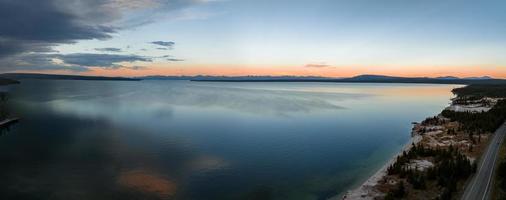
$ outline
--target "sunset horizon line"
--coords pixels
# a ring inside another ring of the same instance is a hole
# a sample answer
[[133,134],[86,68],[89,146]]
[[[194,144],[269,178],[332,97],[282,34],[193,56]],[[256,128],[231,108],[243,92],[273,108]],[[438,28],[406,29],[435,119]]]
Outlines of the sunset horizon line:
[[60,73],[56,72],[50,73],[43,73],[39,71],[16,71],[14,72],[5,72],[0,74],[26,74],[49,75],[79,76],[90,77],[118,77],[131,78],[154,77],[158,76],[163,77],[228,77],[270,77],[274,78],[279,77],[309,78],[318,78],[341,79],[350,78],[362,76],[380,76],[396,78],[440,78],[473,79],[473,78],[477,79],[481,78],[486,79],[506,79],[506,77],[501,77],[490,75],[479,75],[461,76],[449,74],[445,75],[400,75],[392,74],[370,73],[364,73],[342,76],[333,76],[315,75],[307,74],[309,75],[286,74],[207,74],[203,73],[197,74],[158,74],[136,75],[129,76],[129,75],[121,76],[123,75],[101,75],[74,73]]

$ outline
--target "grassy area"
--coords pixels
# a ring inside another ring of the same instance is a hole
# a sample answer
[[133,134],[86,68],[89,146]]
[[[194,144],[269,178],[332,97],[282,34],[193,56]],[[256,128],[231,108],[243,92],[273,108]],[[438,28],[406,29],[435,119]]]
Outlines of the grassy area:
[[492,195],[492,199],[497,200],[505,200],[506,198],[506,188],[502,187],[504,186],[503,180],[504,182],[504,177],[499,177],[498,175],[502,173],[499,171],[504,171],[504,169],[500,169],[500,165],[503,165],[503,167],[506,166],[506,143],[503,142],[500,149],[498,161],[496,164],[495,173],[496,176],[494,178],[493,183]]

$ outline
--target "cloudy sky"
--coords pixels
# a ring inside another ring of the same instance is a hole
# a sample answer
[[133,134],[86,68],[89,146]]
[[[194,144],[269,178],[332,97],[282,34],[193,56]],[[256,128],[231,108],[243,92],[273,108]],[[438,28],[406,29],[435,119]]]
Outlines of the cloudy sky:
[[380,74],[410,76],[480,76],[487,75],[506,78],[506,1],[497,0],[321,0],[84,0],[0,0],[0,72],[30,72],[111,76],[178,75],[311,75],[341,77],[362,74]]

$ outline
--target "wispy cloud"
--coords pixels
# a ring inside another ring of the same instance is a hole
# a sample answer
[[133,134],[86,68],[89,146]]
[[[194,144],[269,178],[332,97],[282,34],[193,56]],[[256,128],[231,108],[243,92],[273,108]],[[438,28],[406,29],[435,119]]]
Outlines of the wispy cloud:
[[83,72],[91,70],[88,67],[75,65],[69,65],[59,62],[55,62],[55,54],[33,53],[29,53],[25,54],[21,54],[15,55],[5,58],[0,58],[0,63],[2,63],[2,70],[8,71],[25,70],[34,70],[38,71],[53,70],[60,70],[76,72]]
[[173,58],[170,58],[166,59],[167,61],[176,62],[184,61],[184,59],[177,59]]
[[173,48],[173,47],[175,44],[175,42],[169,41],[154,41],[149,43],[153,44],[163,46],[167,48]]
[[96,54],[78,53],[73,54],[67,54],[63,55],[61,54],[55,55],[55,58],[61,59],[64,63],[74,65],[89,67],[118,68],[122,67],[124,66],[117,64],[123,62],[130,62],[130,63],[138,61],[145,62],[151,62],[151,59],[146,57],[135,55],[129,55],[107,54]]
[[313,68],[324,68],[331,67],[333,66],[323,63],[314,63],[312,64],[308,64],[304,65],[304,67]]
[[151,62],[152,58],[136,55],[101,54],[76,53],[72,54],[59,54],[37,53],[29,53],[27,54],[22,54],[14,56],[8,58],[0,59],[0,63],[4,64],[3,70],[14,71],[22,69],[25,70],[62,70],[79,72],[88,71],[94,68],[114,69],[123,68],[138,70],[146,69],[146,67],[135,65],[137,66],[126,66],[121,63]]
[[120,52],[123,51],[119,48],[95,48],[96,51],[109,52]]
[[144,70],[149,68],[145,66],[132,66],[130,67],[126,67],[126,68],[134,70]]
[[161,57],[158,58],[162,58],[167,61],[174,62],[180,62],[185,60],[183,59],[179,59],[172,57],[174,56],[169,55],[165,55]]

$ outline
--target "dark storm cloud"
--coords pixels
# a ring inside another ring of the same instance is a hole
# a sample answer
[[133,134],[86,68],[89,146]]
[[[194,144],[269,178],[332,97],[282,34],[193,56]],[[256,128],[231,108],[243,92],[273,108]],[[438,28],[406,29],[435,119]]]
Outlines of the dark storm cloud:
[[97,67],[114,68],[123,67],[117,64],[123,62],[134,62],[138,61],[147,62],[151,62],[152,59],[136,55],[128,55],[106,54],[96,54],[78,53],[73,54],[69,54],[61,55],[54,56],[60,59],[67,64],[74,65],[90,67]]
[[17,43],[10,40],[1,39],[0,37],[0,58],[4,56],[6,56],[22,52],[25,47],[23,47],[23,45]]
[[53,1],[47,0],[0,0],[0,37],[10,39],[38,41],[53,42],[69,42],[69,40],[86,39],[105,39],[110,38],[110,33],[114,32],[113,27],[98,25],[88,24],[79,19],[79,17],[66,12],[57,7]]
[[[115,32],[115,27],[95,23],[92,21],[87,21],[82,17],[76,14],[63,9],[62,4],[69,4],[77,2],[72,0],[67,1],[51,0],[0,0],[0,50],[0,57],[23,52],[38,52],[42,48],[49,48],[52,46],[63,43],[72,43],[77,40],[90,39],[107,39],[111,37],[110,34]],[[97,4],[89,4],[90,7],[100,7],[103,1],[93,1]]]
[[[206,2],[198,0],[0,0],[0,71],[31,69],[37,66],[28,64],[30,62],[20,62],[20,59],[36,56],[47,56],[51,59],[53,54],[39,54],[43,52],[54,52],[53,47],[63,44],[71,44],[81,40],[89,40],[93,39],[102,40],[110,39],[114,33],[120,30],[152,22],[171,11]],[[86,54],[76,54],[72,55],[61,55],[60,57],[72,62],[84,64],[98,64],[105,67],[110,63],[135,60],[142,61],[147,59],[141,57],[131,56],[105,56],[93,55],[100,60],[98,62],[86,61]],[[170,47],[175,43],[159,41],[161,46]],[[47,68],[58,68],[57,64],[45,65],[38,63]],[[119,52],[115,49],[109,48],[102,51]],[[137,15],[128,15],[128,12],[135,12]],[[94,56],[88,55],[90,59]],[[83,68],[76,65],[79,69]]]
[[175,45],[175,42],[169,41],[154,41],[149,43],[154,44],[166,47],[171,48]]
[[95,48],[96,51],[111,52],[120,52],[123,51],[119,48]]

